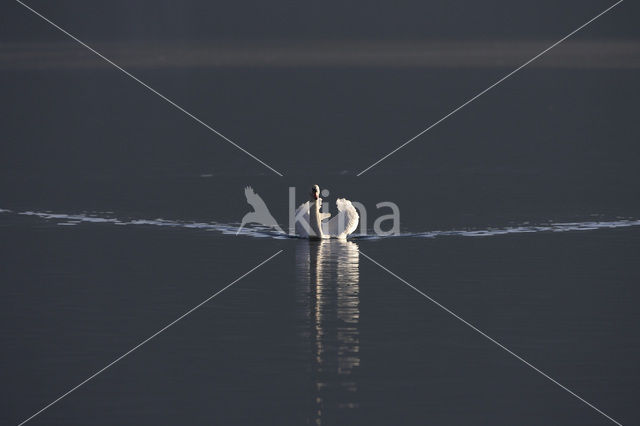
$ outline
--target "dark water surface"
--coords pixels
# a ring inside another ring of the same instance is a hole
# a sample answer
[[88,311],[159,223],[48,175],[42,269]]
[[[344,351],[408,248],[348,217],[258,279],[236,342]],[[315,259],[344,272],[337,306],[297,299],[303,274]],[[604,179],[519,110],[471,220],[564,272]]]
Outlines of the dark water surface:
[[[120,73],[109,68],[51,69],[0,67],[2,102],[0,158],[0,396],[0,423],[15,426],[278,251],[282,253],[30,421],[32,425],[265,424],[607,425],[612,422],[359,254],[371,257],[624,425],[639,424],[640,364],[640,191],[640,149],[637,126],[640,81],[634,68],[547,67],[527,68],[359,178],[357,173],[511,70],[504,67],[450,68],[409,67],[149,68],[134,70],[141,78],[284,174],[276,175]],[[289,186],[297,187],[296,204],[301,203],[314,182],[332,192],[326,199],[334,213],[336,196],[362,202],[368,209],[367,230],[384,211],[376,203],[393,200],[400,208],[402,237],[310,242],[252,229],[235,237],[236,224],[249,210],[242,189],[251,184],[286,229]],[[562,45],[552,55],[563,58]]]
[[222,235],[200,230],[84,224],[64,227],[30,218],[13,219],[3,214],[2,314],[3,370],[4,397],[3,422],[13,424],[78,383],[278,250],[284,252],[33,420],[45,424],[115,424],[236,423],[351,424],[399,422],[413,424],[607,424],[604,418],[361,256],[359,250],[395,272],[609,414],[613,413],[625,424],[637,419],[635,396],[639,390],[637,358],[640,354],[638,295],[637,228],[578,232],[467,238],[362,240],[354,242],[257,239]]

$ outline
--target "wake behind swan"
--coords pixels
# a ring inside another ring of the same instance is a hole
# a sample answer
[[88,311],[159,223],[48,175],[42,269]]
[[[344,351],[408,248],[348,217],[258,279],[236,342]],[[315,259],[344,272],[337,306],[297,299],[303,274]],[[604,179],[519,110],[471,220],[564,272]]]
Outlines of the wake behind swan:
[[[505,227],[492,227],[476,229],[471,228],[463,229],[435,230],[420,232],[404,233],[391,236],[382,236],[362,234],[351,234],[352,238],[358,240],[396,238],[428,238],[463,237],[484,238],[515,234],[572,232],[630,228],[640,228],[640,218],[619,218],[610,221],[599,220],[564,222],[545,221],[544,223],[532,224],[528,222]],[[50,211],[18,211],[0,208],[0,219],[5,215],[12,215],[34,217],[54,222],[58,226],[70,227],[85,224],[97,225],[138,226],[146,227],[151,226],[167,228],[178,228],[205,231],[215,231],[230,235],[236,235],[238,231],[238,223],[204,222],[199,222],[171,219],[151,219],[114,217],[112,212],[55,213]],[[301,233],[295,236],[287,234],[265,227],[245,228],[240,231],[240,235],[253,237],[264,238],[284,239],[301,237]],[[305,203],[298,210],[304,206],[309,204]]]
[[336,200],[336,205],[338,209],[338,214],[329,220],[325,221],[332,215],[330,213],[321,211],[322,203],[322,198],[320,198],[320,190],[318,185],[314,185],[311,190],[310,195],[310,200],[299,206],[295,214],[296,220],[295,227],[297,235],[303,238],[315,239],[332,238],[338,238],[343,239],[356,230],[359,220],[358,212],[350,201],[342,198]]

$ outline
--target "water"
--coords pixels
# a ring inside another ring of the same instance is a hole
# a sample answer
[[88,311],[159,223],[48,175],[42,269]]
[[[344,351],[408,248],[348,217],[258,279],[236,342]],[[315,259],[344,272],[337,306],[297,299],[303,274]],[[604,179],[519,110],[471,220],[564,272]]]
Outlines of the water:
[[[31,420],[30,424],[464,424],[529,424],[604,425],[612,422],[435,304],[442,305],[623,424],[638,424],[637,396],[640,392],[639,243],[640,239],[639,154],[636,119],[639,89],[635,61],[586,37],[576,41],[591,54],[581,63],[573,45],[549,52],[548,61],[522,71],[365,174],[357,173],[511,70],[565,31],[566,22],[553,19],[553,31],[540,33],[542,17],[522,22],[506,12],[514,31],[524,24],[525,50],[506,47],[514,34],[488,34],[502,39],[492,58],[506,56],[506,65],[477,58],[462,64],[385,63],[348,65],[354,56],[342,51],[334,63],[295,67],[296,56],[281,65],[215,66],[205,60],[187,66],[161,43],[138,42],[133,72],[285,175],[276,175],[121,74],[66,46],[60,36],[15,7],[7,12],[12,32],[31,31],[43,39],[38,52],[9,63],[21,47],[0,48],[0,85],[5,101],[0,116],[3,139],[0,149],[0,357],[1,424],[18,424],[281,249],[278,255]],[[242,190],[251,184],[286,230],[289,186],[297,187],[296,205],[304,201],[310,184],[329,189],[332,213],[338,196],[361,202],[368,208],[367,235],[355,235],[348,241],[308,242],[255,226],[236,234],[239,220],[250,210]],[[88,19],[75,28],[108,56],[130,62],[126,27],[122,42],[104,35],[116,30],[111,23],[103,27]],[[375,208],[380,201],[394,201],[401,209],[399,237],[371,236],[374,220],[390,211]],[[621,33],[632,49],[637,31],[628,11],[618,22],[613,14],[592,28],[594,37]],[[180,53],[194,43],[204,52],[214,41],[197,38],[173,45]],[[41,53],[52,44],[63,50],[66,60],[60,63]],[[431,301],[372,262],[369,257],[430,297]],[[130,32],[156,27],[140,25],[136,16]],[[351,34],[353,19],[338,27]],[[464,40],[456,60],[465,60]],[[320,43],[330,51],[341,42]],[[444,23],[436,33],[450,36]],[[483,39],[471,31],[463,37]]]
[[359,255],[364,252],[604,410],[633,418],[636,356],[640,347],[634,327],[639,318],[635,291],[638,229],[633,227],[577,232],[498,235],[484,238],[461,237],[309,242],[305,240],[239,237],[179,227],[123,226],[95,223],[65,226],[30,216],[20,219],[2,214],[5,295],[3,299],[4,355],[13,368],[3,371],[3,383],[12,383],[3,416],[15,420],[69,389],[281,248],[284,252],[40,416],[45,423],[84,423],[96,410],[106,414],[91,419],[96,424],[133,423],[142,418],[163,424],[177,418],[194,423],[387,423],[399,418],[410,424],[428,418],[435,423],[462,424],[472,418],[491,422],[497,411],[504,423],[604,424],[599,415]]
[[296,245],[296,280],[299,290],[297,301],[300,305],[299,322],[301,326],[300,337],[309,347],[311,378],[313,391],[309,422],[315,424],[334,423],[339,420],[343,421],[354,414],[348,412],[359,408],[359,372],[361,360],[360,345],[360,320],[359,255],[358,246],[355,242],[331,241],[323,241],[319,243],[310,243],[302,242]]
[[[60,226],[76,226],[84,223],[95,224],[110,224],[120,226],[146,226],[171,227],[209,231],[216,231],[226,235],[246,236],[277,239],[300,238],[296,235],[281,232],[269,227],[255,224],[251,224],[241,227],[240,223],[227,224],[221,223],[207,223],[162,219],[124,219],[113,217],[113,212],[87,212],[74,214],[28,211],[14,211],[7,209],[0,209],[0,214],[38,217],[54,223]],[[453,236],[478,237],[486,237],[510,234],[556,232],[585,231],[632,227],[640,226],[640,220],[630,219],[619,219],[612,221],[560,222],[547,222],[535,225],[528,222],[517,226],[503,227],[493,227],[485,229],[445,230],[432,230],[427,232],[411,233],[401,233],[385,235],[377,234],[375,229],[363,229],[350,235],[349,240],[401,238],[415,237],[430,238]]]

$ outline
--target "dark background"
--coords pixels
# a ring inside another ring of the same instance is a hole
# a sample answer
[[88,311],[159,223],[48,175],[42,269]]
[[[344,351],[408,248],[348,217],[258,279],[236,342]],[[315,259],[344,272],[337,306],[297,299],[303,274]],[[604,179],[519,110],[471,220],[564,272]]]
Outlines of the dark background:
[[[311,183],[331,190],[332,211],[336,195],[364,203],[369,211],[368,228],[379,214],[374,204],[389,200],[400,205],[402,232],[501,227],[552,222],[611,221],[640,218],[638,108],[638,4],[628,0],[359,178],[355,174],[594,16],[614,2],[320,2],[60,2],[28,1],[29,5],[284,174],[280,178],[14,1],[0,5],[0,209],[234,224],[249,210],[242,189],[251,184],[286,226],[288,186],[297,187],[297,203],[304,201]],[[16,424],[280,248],[284,254],[195,317],[137,353],[34,420],[43,424],[310,423],[316,420],[307,333],[313,322],[295,311],[315,293],[294,275],[299,241],[246,238],[195,230],[86,224],[58,227],[55,221],[0,213],[0,282],[2,286],[2,423]],[[447,305],[625,425],[637,420],[639,321],[637,282],[638,228],[511,236],[507,237],[361,240],[359,248]],[[328,402],[329,424],[425,424],[608,424],[605,418],[478,336],[361,257],[359,294],[361,366],[355,373],[357,408],[345,411],[337,394]],[[328,258],[326,268],[334,273],[340,258]],[[323,51],[314,64],[299,59]],[[325,345],[335,351],[337,340],[329,334]],[[331,331],[341,326],[336,318],[327,320]],[[329,375],[330,384],[343,378]]]
[[[192,2],[152,1],[115,1],[106,4],[97,2],[67,1],[52,3],[41,1],[24,2],[72,33],[85,36],[81,40],[114,40],[125,41],[138,40],[259,39],[263,38],[302,39],[403,39],[426,38],[471,39],[511,39],[532,38],[557,39],[581,25],[615,2],[596,0],[577,2],[556,2],[545,0],[534,3],[513,3],[498,0],[482,2],[413,1],[387,2],[330,1],[319,3],[242,1],[225,3],[197,1]],[[9,40],[51,40],[51,29],[19,11],[23,8],[18,3],[4,5],[2,36]],[[622,2],[615,18],[606,18],[581,36],[590,39],[605,38],[638,38],[634,17],[638,6],[632,2]]]

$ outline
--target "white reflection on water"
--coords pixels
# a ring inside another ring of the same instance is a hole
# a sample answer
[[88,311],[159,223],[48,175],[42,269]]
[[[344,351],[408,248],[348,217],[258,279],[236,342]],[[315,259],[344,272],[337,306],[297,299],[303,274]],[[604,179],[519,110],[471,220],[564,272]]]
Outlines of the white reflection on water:
[[311,422],[319,425],[330,422],[335,411],[359,407],[355,397],[358,385],[354,372],[360,364],[360,356],[359,323],[360,319],[359,300],[359,254],[357,244],[350,241],[333,240],[311,241],[302,241],[296,245],[297,274],[298,282],[298,301],[306,320],[307,330],[302,333],[310,346],[311,360],[311,373],[314,390],[313,412]]

